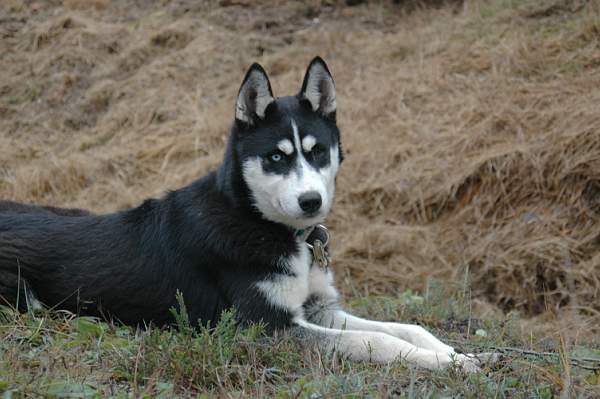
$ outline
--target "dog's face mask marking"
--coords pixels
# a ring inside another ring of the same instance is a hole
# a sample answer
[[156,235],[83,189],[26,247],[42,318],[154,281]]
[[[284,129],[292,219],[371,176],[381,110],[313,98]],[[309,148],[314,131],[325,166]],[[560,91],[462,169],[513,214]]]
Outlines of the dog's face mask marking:
[[[250,70],[241,88],[237,104],[244,104],[243,110],[257,109],[262,112],[243,113],[236,115],[239,123],[245,123],[246,131],[240,135],[238,154],[242,164],[242,173],[255,207],[266,219],[298,229],[302,229],[323,221],[331,210],[335,192],[335,180],[341,159],[338,130],[335,124],[335,91],[333,81],[324,63],[319,58],[309,65],[301,92],[296,96],[276,99],[272,96],[268,79],[262,70]],[[265,98],[274,99],[265,107]]]
[[248,157],[243,164],[243,174],[252,196],[256,207],[267,219],[299,229],[302,229],[323,221],[330,211],[332,206],[335,190],[335,179],[339,166],[339,148],[337,143],[320,143],[316,140],[310,151],[305,151],[300,144],[300,133],[295,121],[291,118],[290,127],[294,136],[294,145],[293,152],[287,154],[276,147],[274,151],[263,155]]

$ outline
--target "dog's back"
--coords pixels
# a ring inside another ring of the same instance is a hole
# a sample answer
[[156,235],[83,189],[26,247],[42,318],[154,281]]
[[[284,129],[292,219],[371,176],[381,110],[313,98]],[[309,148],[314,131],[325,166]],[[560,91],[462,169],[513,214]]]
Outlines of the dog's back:
[[74,208],[61,208],[50,206],[43,206],[13,202],[13,201],[0,200],[0,213],[8,213],[31,214],[54,214],[60,216],[77,216],[90,215],[90,212],[82,209]]

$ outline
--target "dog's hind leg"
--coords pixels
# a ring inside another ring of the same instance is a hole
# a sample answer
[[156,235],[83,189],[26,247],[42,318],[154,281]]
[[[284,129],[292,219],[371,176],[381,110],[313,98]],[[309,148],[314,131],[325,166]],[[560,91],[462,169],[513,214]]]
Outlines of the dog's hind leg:
[[27,284],[26,280],[22,280],[25,303],[26,308],[30,312],[36,312],[42,310],[43,306],[36,296],[30,285]]
[[306,341],[314,343],[322,350],[329,352],[336,352],[353,360],[360,361],[367,361],[377,363],[389,363],[395,361],[404,360],[415,365],[429,369],[442,369],[450,366],[455,363],[463,367],[464,371],[478,371],[477,363],[463,355],[446,352],[439,352],[428,349],[420,348],[408,342],[383,332],[373,331],[344,330],[329,328],[317,325],[301,319],[294,320],[296,327],[295,334]]
[[14,308],[21,312],[42,310],[43,307],[37,298],[32,288],[27,282],[27,281],[18,274],[11,271],[4,270],[0,270],[0,305],[7,306]]

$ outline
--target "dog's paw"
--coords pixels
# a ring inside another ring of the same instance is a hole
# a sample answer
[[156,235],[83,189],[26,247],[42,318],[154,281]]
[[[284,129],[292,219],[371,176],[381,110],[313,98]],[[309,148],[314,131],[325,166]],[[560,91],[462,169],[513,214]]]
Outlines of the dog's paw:
[[483,367],[492,367],[501,361],[501,354],[492,352],[483,352],[485,353],[471,354],[460,354],[456,355],[455,361],[464,371],[469,372],[481,372]]
[[500,353],[492,352],[482,352],[484,353],[472,354],[467,355],[470,356],[474,357],[478,359],[482,365],[493,366],[500,362],[502,360],[502,356]]
[[456,354],[454,358],[455,364],[461,368],[464,372],[470,373],[481,372],[481,366],[482,364],[480,359],[472,355],[468,354],[467,355],[463,354]]

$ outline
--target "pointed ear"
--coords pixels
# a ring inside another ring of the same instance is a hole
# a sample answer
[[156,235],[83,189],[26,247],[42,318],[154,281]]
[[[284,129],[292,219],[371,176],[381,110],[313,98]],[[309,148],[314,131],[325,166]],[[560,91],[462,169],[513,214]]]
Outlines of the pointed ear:
[[270,83],[266,73],[262,67],[255,62],[249,69],[246,74],[239,91],[236,104],[235,118],[250,125],[254,124],[259,119],[263,119],[267,108],[274,100]]
[[308,100],[311,106],[313,111],[318,112],[325,116],[335,118],[336,106],[336,101],[335,84],[326,64],[321,58],[317,56],[310,63],[304,78],[303,85],[299,97]]

